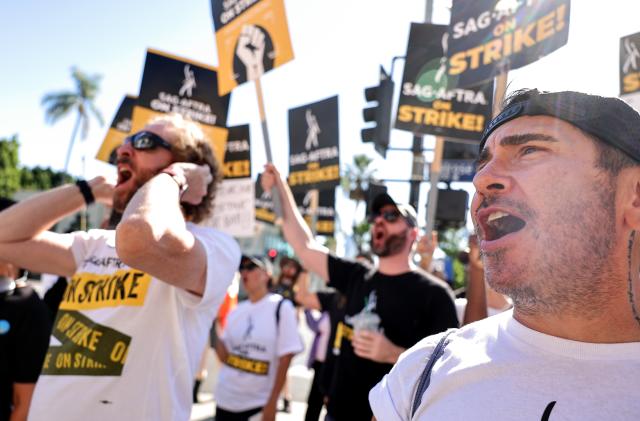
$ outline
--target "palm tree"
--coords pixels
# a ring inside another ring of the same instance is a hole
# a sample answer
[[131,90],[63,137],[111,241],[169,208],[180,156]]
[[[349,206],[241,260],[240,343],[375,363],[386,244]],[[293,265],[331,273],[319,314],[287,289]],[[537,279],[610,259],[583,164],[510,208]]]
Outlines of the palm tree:
[[361,203],[366,203],[367,191],[371,182],[377,181],[374,176],[376,169],[369,168],[373,159],[366,155],[361,154],[353,156],[353,163],[347,165],[345,172],[341,179],[341,186],[343,190],[348,197],[356,202],[356,208],[352,225],[353,238],[359,252],[365,251],[370,224],[368,222],[366,218],[358,222],[358,211]]
[[99,85],[102,75],[89,75],[81,71],[73,66],[71,70],[71,75],[75,85],[75,90],[71,91],[63,91],[48,93],[42,99],[41,103],[45,110],[45,119],[48,124],[54,124],[62,118],[75,110],[77,113],[76,121],[72,134],[64,166],[64,171],[67,172],[71,154],[78,131],[81,127],[81,139],[85,140],[87,136],[89,128],[90,119],[91,115],[97,119],[101,126],[103,125],[103,117],[94,102],[99,91]]

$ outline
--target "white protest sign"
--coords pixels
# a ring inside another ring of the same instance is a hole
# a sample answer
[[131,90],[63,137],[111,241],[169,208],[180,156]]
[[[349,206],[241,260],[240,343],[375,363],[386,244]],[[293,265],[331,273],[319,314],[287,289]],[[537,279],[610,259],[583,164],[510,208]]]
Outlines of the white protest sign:
[[207,224],[219,230],[235,237],[249,237],[254,235],[255,218],[254,197],[254,182],[249,178],[223,180],[219,185],[214,200],[214,206],[213,213]]

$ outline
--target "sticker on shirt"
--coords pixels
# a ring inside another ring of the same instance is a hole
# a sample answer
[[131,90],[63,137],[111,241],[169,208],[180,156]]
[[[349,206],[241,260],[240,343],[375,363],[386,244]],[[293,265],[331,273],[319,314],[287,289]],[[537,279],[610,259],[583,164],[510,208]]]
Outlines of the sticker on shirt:
[[126,359],[131,337],[111,328],[94,322],[90,319],[77,311],[71,311],[59,310],[53,328],[52,335],[61,342],[60,346],[50,346],[44,359],[42,374],[53,375],[119,376],[122,372]]
[[138,270],[127,268],[107,274],[97,274],[85,272],[76,273],[69,282],[60,305],[60,309],[69,310],[84,310],[123,306],[143,306],[151,280],[151,276]]
[[225,361],[226,364],[238,370],[258,375],[267,375],[269,370],[269,362],[265,361],[247,358],[240,355],[234,354],[230,354]]

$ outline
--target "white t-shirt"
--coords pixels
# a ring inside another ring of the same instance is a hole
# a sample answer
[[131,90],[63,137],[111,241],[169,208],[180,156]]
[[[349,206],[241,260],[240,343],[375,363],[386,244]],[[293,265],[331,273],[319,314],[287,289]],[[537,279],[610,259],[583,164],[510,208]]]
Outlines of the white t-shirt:
[[239,264],[240,250],[233,238],[216,230],[188,224],[188,228],[204,246],[207,258],[206,288],[202,297],[172,286],[126,265],[117,257],[115,247],[115,231],[98,230],[69,234],[74,237],[72,249],[77,265],[77,271],[70,281],[64,296],[54,325],[50,345],[30,408],[29,419],[33,421],[48,420],[80,421],[147,420],[188,420],[190,415],[193,382],[212,321]]
[[640,420],[640,343],[606,344],[583,343],[550,336],[530,329],[517,322],[510,311],[467,325],[449,337],[451,341],[433,368],[430,384],[414,417],[411,412],[418,381],[429,357],[441,335],[432,336],[424,339],[404,353],[389,374],[370,391],[369,400],[374,414],[378,420],[490,420],[494,421],[509,420]]
[[303,351],[303,344],[297,329],[297,321],[294,307],[289,300],[284,300],[280,308],[280,318],[278,327],[276,323],[276,307],[283,298],[279,295],[270,293],[255,303],[246,300],[240,303],[228,316],[226,326],[221,338],[230,354],[254,362],[254,373],[224,364],[220,369],[215,396],[216,404],[228,411],[239,412],[264,406],[269,398],[275,379],[279,358],[287,354],[294,354]]

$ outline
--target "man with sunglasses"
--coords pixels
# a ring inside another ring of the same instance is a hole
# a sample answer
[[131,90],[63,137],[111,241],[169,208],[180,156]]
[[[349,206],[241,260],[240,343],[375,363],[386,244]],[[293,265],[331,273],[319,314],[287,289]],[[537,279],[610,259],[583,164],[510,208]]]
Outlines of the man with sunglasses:
[[[0,257],[34,271],[66,276],[70,279],[54,323],[50,344],[34,394],[30,415],[30,420],[187,420],[191,410],[191,388],[212,319],[238,266],[240,258],[239,247],[231,237],[212,229],[197,226],[210,212],[218,174],[218,165],[206,138],[196,125],[178,115],[168,115],[152,121],[141,132],[129,137],[117,151],[117,184],[111,184],[103,177],[64,186],[39,194],[0,213]],[[123,215],[116,230],[94,230],[64,234],[47,231],[54,223],[96,201],[110,206]]]
[[274,166],[268,163],[261,178],[265,192],[276,189],[282,203],[282,226],[285,237],[306,268],[326,280],[346,297],[345,319],[338,325],[334,345],[339,353],[336,363],[332,389],[329,393],[328,416],[330,420],[370,420],[372,415],[367,398],[369,391],[391,368],[401,353],[424,337],[458,325],[452,293],[444,282],[422,271],[413,264],[411,258],[418,233],[416,213],[412,206],[396,203],[386,192],[374,198],[371,207],[371,249],[378,257],[378,266],[374,268],[364,263],[338,258],[316,242],[296,207],[291,191]]

